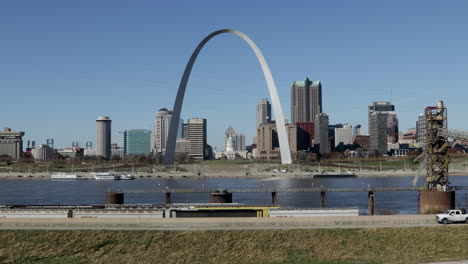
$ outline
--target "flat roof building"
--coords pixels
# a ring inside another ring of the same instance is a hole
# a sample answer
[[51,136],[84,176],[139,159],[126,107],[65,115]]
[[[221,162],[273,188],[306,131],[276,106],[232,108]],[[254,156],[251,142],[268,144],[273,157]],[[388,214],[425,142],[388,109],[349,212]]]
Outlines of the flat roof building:
[[125,155],[146,155],[151,153],[151,131],[144,129],[132,129],[124,131],[124,151]]
[[10,128],[5,128],[3,132],[0,132],[0,155],[6,155],[12,158],[13,159],[19,159],[21,156],[22,151],[23,147],[23,142],[22,137],[26,134],[23,132],[17,131],[13,131],[12,132]]

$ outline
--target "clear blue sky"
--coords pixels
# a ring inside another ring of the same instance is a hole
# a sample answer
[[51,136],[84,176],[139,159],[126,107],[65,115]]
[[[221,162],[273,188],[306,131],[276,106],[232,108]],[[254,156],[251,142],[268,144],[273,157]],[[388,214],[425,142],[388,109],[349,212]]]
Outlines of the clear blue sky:
[[[467,130],[468,68],[468,1],[205,1],[62,1],[10,1],[0,1],[0,126],[25,131],[25,139],[43,143],[48,138],[54,138],[57,147],[69,147],[73,141],[95,141],[95,119],[101,115],[109,115],[113,121],[113,141],[122,141],[118,131],[137,128],[151,129],[156,111],[163,107],[172,108],[181,76],[188,58],[199,41],[214,30],[228,28],[240,30],[252,38],[263,52],[276,81],[285,115],[290,119],[290,88],[292,81],[308,78],[322,81],[324,111],[330,115],[331,123],[361,124],[367,129],[367,106],[377,100],[391,101],[396,105],[401,131],[414,127],[418,116],[426,106],[435,104],[437,100],[444,100],[449,110],[449,128]],[[263,75],[252,51],[240,38],[232,35],[221,35],[211,41],[202,52],[193,70],[184,103],[182,118],[201,117],[208,119],[208,143],[222,149],[224,130],[231,124],[239,133],[246,133],[248,145],[255,132],[255,111],[257,102],[268,93]]]

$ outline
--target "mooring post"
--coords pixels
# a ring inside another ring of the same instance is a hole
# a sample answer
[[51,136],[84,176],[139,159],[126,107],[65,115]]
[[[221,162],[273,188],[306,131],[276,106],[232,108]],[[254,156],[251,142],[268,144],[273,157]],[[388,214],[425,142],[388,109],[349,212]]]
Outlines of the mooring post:
[[321,207],[323,208],[327,207],[327,202],[326,191],[327,190],[323,189],[321,191]]
[[278,204],[277,197],[277,193],[275,192],[273,192],[271,193],[272,197],[271,203],[272,205],[276,205]]
[[168,191],[165,193],[166,197],[166,205],[170,205],[171,203],[171,193],[172,192]]
[[368,214],[370,215],[374,215],[375,205],[375,196],[374,191],[369,191],[368,194]]

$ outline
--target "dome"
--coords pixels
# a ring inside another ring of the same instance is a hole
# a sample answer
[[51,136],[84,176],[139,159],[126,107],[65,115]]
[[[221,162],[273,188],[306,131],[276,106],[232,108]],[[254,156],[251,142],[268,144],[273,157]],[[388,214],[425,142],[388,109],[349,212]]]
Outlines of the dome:
[[235,134],[235,130],[230,126],[229,127],[225,132],[227,134]]
[[162,108],[157,111],[159,112],[169,112],[171,111],[167,108]]

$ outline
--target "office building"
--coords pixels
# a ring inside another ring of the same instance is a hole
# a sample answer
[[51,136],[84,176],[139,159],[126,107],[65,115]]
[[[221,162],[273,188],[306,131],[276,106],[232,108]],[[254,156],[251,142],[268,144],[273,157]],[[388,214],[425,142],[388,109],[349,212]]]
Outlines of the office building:
[[298,139],[301,138],[299,134],[301,130],[295,125],[294,125],[288,124],[290,125],[286,125],[287,135],[291,153],[293,157],[296,155],[294,155],[299,149],[298,145],[303,144],[303,142],[298,142]]
[[258,104],[257,105],[257,110],[256,125],[257,129],[260,125],[264,124],[268,124],[271,123],[271,105],[268,100],[267,98],[262,98]]
[[303,81],[294,81],[291,87],[291,120],[292,124],[299,122],[314,122],[315,116],[320,113],[322,113],[322,87],[320,81],[311,81],[307,78]]
[[245,134],[241,134],[237,133],[233,136],[233,139],[235,143],[234,147],[236,151],[246,151],[245,136]]
[[182,126],[182,138],[187,139],[189,138],[189,125],[188,123],[184,123]]
[[190,140],[188,139],[182,138],[178,138],[180,139],[176,139],[176,151],[175,149],[176,154],[184,154],[188,155],[190,152]]
[[[166,108],[161,108],[156,114],[155,123],[154,121],[153,142],[154,146],[153,147],[155,153],[164,154],[166,150],[166,146],[169,130],[171,117],[173,112]],[[180,133],[181,137],[183,133],[183,129],[179,129]]]
[[394,144],[398,142],[399,133],[399,128],[397,115],[395,111],[395,106],[389,102],[373,102],[373,104],[369,106],[368,110],[369,124],[369,133],[372,135],[370,131],[372,130],[370,121],[372,113],[378,112],[386,114],[387,127],[385,133],[384,137],[385,137],[388,144]]
[[105,116],[100,116],[96,121],[96,155],[102,157],[106,159],[110,158],[111,154],[111,121],[109,117]]
[[307,150],[312,147],[313,147],[314,143],[315,135],[315,123],[313,122],[297,122],[293,124],[296,125],[298,130],[298,140],[297,144],[298,150]]
[[280,153],[279,146],[278,135],[275,122],[268,124],[264,124],[260,125],[257,129],[257,147],[255,159],[256,158],[263,160],[280,160]]
[[329,127],[329,118],[327,114],[325,113],[320,113],[316,115],[315,122],[315,147],[317,152],[321,154],[331,153],[330,152]]
[[344,124],[341,128],[339,127],[335,128],[334,131],[334,146],[336,147],[341,144],[347,146],[345,145],[349,145],[353,144],[352,135],[352,126],[348,124]]
[[205,150],[207,147],[207,120],[200,118],[192,118],[188,120],[189,128],[189,137],[190,143],[189,152],[189,156],[199,159],[204,159],[206,155],[205,154]]
[[26,134],[23,132],[17,131],[13,131],[12,132],[10,128],[5,128],[3,132],[0,132],[0,155],[6,155],[12,158],[13,159],[19,159],[21,156],[22,151],[23,147],[23,142],[22,137]]
[[151,153],[151,131],[143,129],[133,129],[124,131],[124,155],[146,155]]
[[382,155],[387,154],[387,125],[388,113],[382,112],[373,112],[369,118],[370,146],[370,150],[373,154]]

